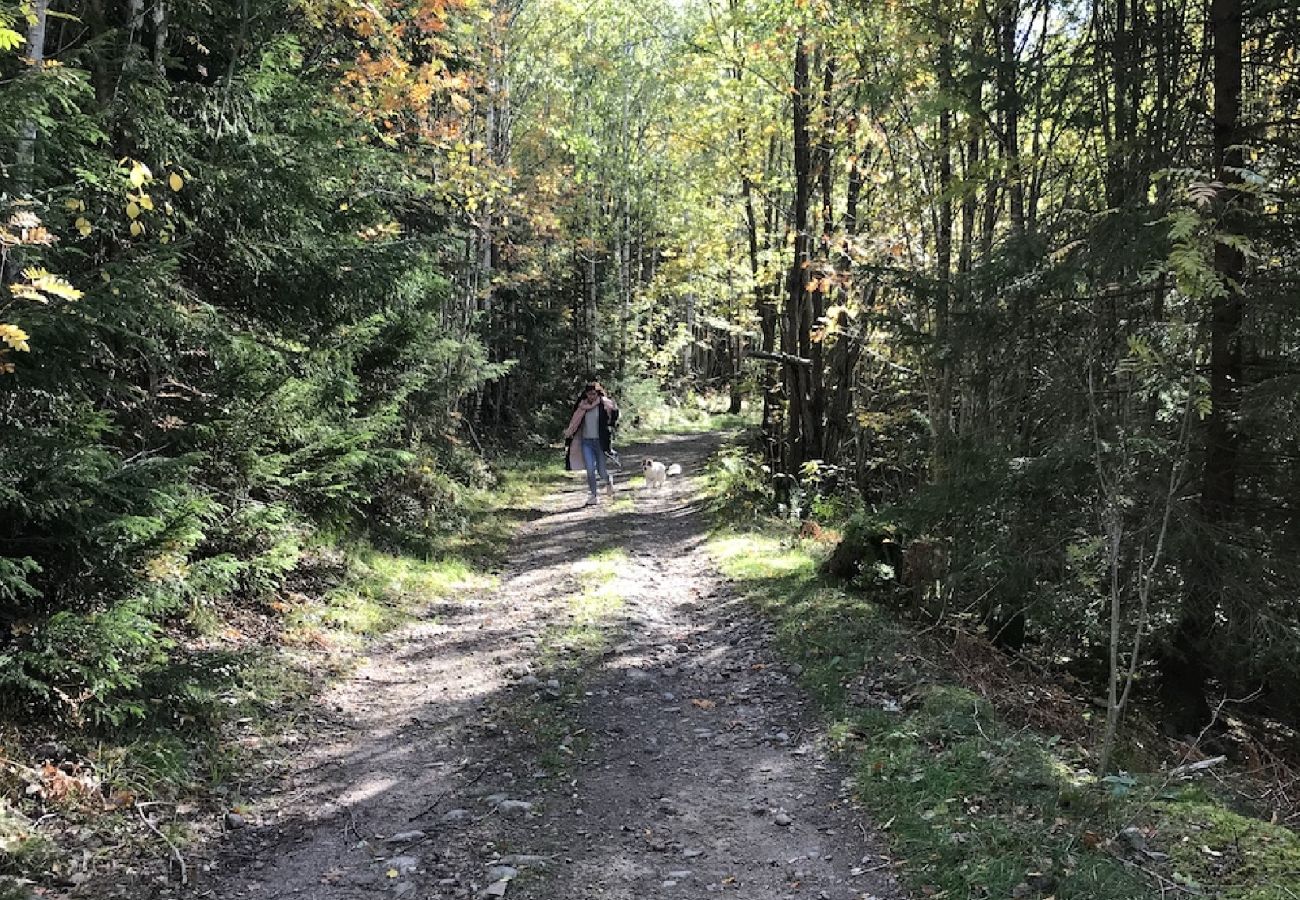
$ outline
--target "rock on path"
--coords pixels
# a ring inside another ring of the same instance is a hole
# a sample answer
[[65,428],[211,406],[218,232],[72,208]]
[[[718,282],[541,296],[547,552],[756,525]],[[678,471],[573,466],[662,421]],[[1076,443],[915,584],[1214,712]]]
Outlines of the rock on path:
[[[516,897],[522,900],[664,900],[725,894],[745,900],[901,898],[882,843],[848,798],[844,772],[826,757],[809,703],[771,649],[770,634],[716,577],[703,548],[706,520],[696,508],[690,482],[716,444],[713,436],[667,438],[650,448],[628,448],[629,460],[645,452],[682,465],[688,475],[659,494],[634,494],[635,502],[584,510],[585,486],[573,481],[522,529],[497,589],[430,608],[422,620],[380,641],[361,670],[321,699],[337,728],[290,761],[284,785],[254,802],[245,827],[228,834],[220,859],[196,887],[196,896],[348,900],[389,896],[420,898]],[[607,642],[582,671],[555,665],[552,637],[580,620],[570,600],[588,587],[579,561],[615,547],[626,561],[616,580],[621,607],[599,624]],[[621,485],[622,497],[641,486],[637,476]]]

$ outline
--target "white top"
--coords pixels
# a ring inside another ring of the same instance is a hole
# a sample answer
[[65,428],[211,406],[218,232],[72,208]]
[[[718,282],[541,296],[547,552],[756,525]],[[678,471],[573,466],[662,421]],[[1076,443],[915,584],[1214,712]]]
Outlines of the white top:
[[599,429],[599,405],[587,411],[584,416],[583,433],[583,438],[595,439],[600,436]]

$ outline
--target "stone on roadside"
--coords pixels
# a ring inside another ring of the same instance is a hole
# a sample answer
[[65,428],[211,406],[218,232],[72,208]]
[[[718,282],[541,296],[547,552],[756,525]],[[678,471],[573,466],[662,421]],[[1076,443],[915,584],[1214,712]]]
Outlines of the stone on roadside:
[[407,855],[402,855],[389,858],[386,864],[389,868],[394,869],[401,875],[409,874],[414,871],[419,867],[420,861],[418,857]]
[[500,863],[503,865],[520,868],[525,868],[535,866],[545,866],[549,861],[550,857],[538,855],[522,854],[509,854],[501,858]]
[[509,880],[502,879],[492,883],[483,892],[483,896],[488,897],[504,897],[509,887]]
[[508,865],[496,865],[488,868],[488,879],[494,882],[501,881],[508,881],[512,880],[518,876],[518,869]]
[[410,830],[396,833],[385,839],[385,843],[394,844],[409,843],[421,840],[426,837],[426,833],[421,830]]

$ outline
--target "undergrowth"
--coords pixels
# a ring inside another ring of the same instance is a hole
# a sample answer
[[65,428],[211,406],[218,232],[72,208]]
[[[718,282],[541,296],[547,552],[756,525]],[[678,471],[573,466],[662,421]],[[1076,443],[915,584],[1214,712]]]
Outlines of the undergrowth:
[[506,558],[511,536],[540,496],[563,476],[550,453],[509,460],[483,487],[463,490],[453,520],[434,530],[426,528],[403,547],[376,536],[318,537],[304,545],[296,567],[257,603],[228,598],[199,598],[168,632],[169,657],[140,675],[138,692],[127,700],[137,711],[113,721],[52,720],[6,726],[0,733],[0,899],[28,896],[28,887],[72,886],[111,870],[125,880],[176,878],[165,862],[169,850],[140,821],[142,811],[180,847],[226,813],[244,810],[243,785],[269,771],[276,755],[309,736],[316,713],[314,700],[330,680],[350,670],[369,639],[403,625],[430,603],[489,585],[495,568]]
[[868,596],[850,592],[817,574],[826,545],[793,537],[787,525],[718,532],[711,542],[712,554],[736,588],[776,625],[780,650],[802,667],[801,680],[830,717],[832,737],[854,762],[859,796],[888,835],[910,881],[927,897],[1047,897],[1101,900],[1155,896],[1211,896],[1243,900],[1290,900],[1300,895],[1300,841],[1290,830],[1236,814],[1202,786],[1157,773],[1120,775],[1100,782],[1090,772],[1087,749],[1053,735],[1009,727],[986,700],[935,673],[943,667],[920,657],[926,645]]

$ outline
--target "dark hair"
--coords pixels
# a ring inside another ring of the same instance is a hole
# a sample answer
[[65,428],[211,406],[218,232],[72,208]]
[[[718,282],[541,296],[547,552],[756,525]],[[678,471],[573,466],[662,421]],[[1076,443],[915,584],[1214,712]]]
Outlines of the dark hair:
[[597,380],[586,384],[582,390],[581,396],[585,396],[589,391],[594,391],[598,394],[603,396],[605,393],[603,386]]

